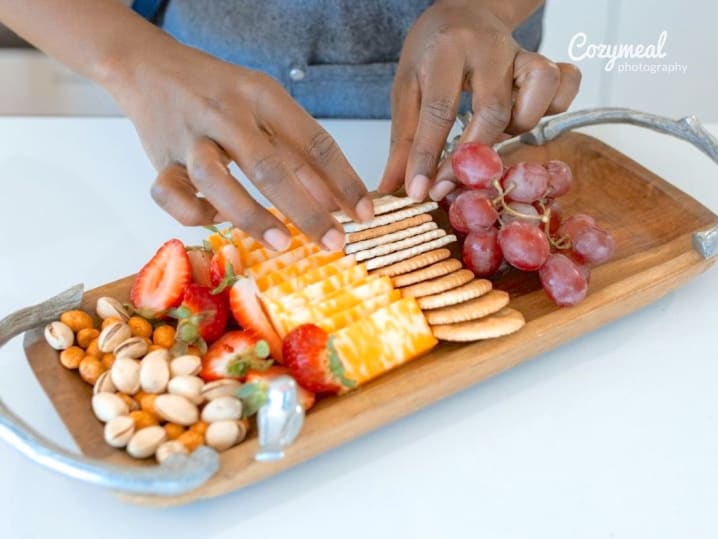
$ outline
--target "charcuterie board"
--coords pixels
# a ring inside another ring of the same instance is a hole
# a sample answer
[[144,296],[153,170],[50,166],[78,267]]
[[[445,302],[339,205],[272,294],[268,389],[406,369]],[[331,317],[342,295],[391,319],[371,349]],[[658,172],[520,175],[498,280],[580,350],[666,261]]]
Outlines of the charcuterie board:
[[[286,451],[285,459],[270,463],[254,461],[258,443],[254,438],[222,454],[220,469],[206,484],[186,494],[166,497],[122,494],[126,501],[150,505],[174,505],[217,496],[257,482],[394,421],[601,326],[654,301],[710,267],[716,259],[704,256],[694,247],[693,234],[718,226],[718,217],[700,203],[614,149],[587,135],[568,133],[542,146],[515,145],[503,152],[504,162],[563,160],[573,168],[575,179],[573,190],[561,201],[568,213],[586,212],[594,216],[616,239],[616,255],[612,261],[594,270],[588,297],[576,307],[559,309],[545,296],[536,278],[515,271],[503,277],[494,285],[512,293],[512,306],[523,313],[528,324],[519,332],[508,337],[465,345],[441,344],[430,353],[346,395],[322,399],[308,415],[299,439]],[[102,425],[95,419],[90,404],[92,389],[73,373],[63,369],[56,359],[57,353],[41,339],[26,339],[26,353],[32,369],[84,455],[123,466],[144,465],[104,443]],[[127,299],[132,277],[85,292],[82,306],[90,311],[100,295]]]

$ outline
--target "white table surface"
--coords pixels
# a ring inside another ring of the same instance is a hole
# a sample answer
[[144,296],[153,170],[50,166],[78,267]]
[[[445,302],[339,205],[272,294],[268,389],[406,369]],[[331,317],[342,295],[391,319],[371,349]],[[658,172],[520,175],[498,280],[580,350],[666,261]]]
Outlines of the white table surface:
[[[718,270],[712,270],[647,308],[491,380],[269,480],[236,493],[186,507],[158,510],[124,505],[107,492],[48,472],[0,442],[0,537],[10,539],[36,537],[109,538],[122,537],[219,538],[266,537],[373,537],[602,538],[717,537],[718,463],[718,358],[716,352]],[[130,124],[122,119],[0,118],[0,315],[44,299],[80,281],[92,287],[136,271],[161,242],[174,235],[189,241],[203,236],[202,231],[182,229],[152,204],[147,191],[153,174]],[[707,158],[683,143],[632,127],[612,126],[587,130],[630,155],[718,212],[718,171]],[[19,338],[0,351],[0,394],[4,402],[47,436],[70,448],[75,446],[25,362]],[[363,178],[375,186],[385,160],[388,122],[325,122]]]

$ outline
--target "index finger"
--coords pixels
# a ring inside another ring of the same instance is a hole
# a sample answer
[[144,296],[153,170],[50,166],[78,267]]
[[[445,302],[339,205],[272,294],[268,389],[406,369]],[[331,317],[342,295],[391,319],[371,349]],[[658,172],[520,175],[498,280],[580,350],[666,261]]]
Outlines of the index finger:
[[405,179],[406,190],[410,197],[418,201],[425,200],[436,172],[436,167],[457,114],[461,94],[464,71],[464,64],[448,49],[437,51],[428,61],[422,83],[418,123],[408,160]]

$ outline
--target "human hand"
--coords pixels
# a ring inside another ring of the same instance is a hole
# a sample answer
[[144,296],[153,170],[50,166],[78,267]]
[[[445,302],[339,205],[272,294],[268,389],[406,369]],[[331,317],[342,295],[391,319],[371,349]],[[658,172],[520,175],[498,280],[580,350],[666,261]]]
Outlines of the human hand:
[[417,200],[424,200],[429,193],[433,200],[440,200],[455,188],[455,181],[449,164],[445,163],[436,170],[445,143],[456,117],[462,91],[472,91],[473,118],[461,136],[461,142],[475,141],[490,144],[497,142],[505,133],[515,134],[530,130],[544,115],[564,112],[576,96],[580,83],[580,71],[573,64],[555,63],[540,54],[521,49],[512,36],[511,23],[487,2],[471,0],[443,1],[435,3],[422,14],[406,37],[392,91],[392,125],[390,155],[378,191],[390,194],[404,184],[408,195]]
[[146,151],[159,173],[151,189],[152,198],[166,211],[184,225],[204,225],[227,220],[272,248],[283,251],[291,240],[285,226],[254,199],[227,168],[233,160],[259,190],[306,235],[329,250],[341,249],[344,243],[344,231],[329,212],[339,207],[357,221],[373,218],[373,206],[365,187],[331,136],[269,76],[229,64],[194,49],[173,42],[149,54],[137,66],[117,77],[110,89],[135,126]]

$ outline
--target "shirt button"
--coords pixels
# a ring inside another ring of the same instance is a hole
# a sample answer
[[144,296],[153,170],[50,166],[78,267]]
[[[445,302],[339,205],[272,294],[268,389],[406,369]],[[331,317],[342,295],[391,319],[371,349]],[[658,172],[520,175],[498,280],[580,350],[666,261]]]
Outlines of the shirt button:
[[302,68],[295,66],[290,69],[289,74],[290,79],[294,81],[299,81],[303,80],[305,76],[305,72]]

